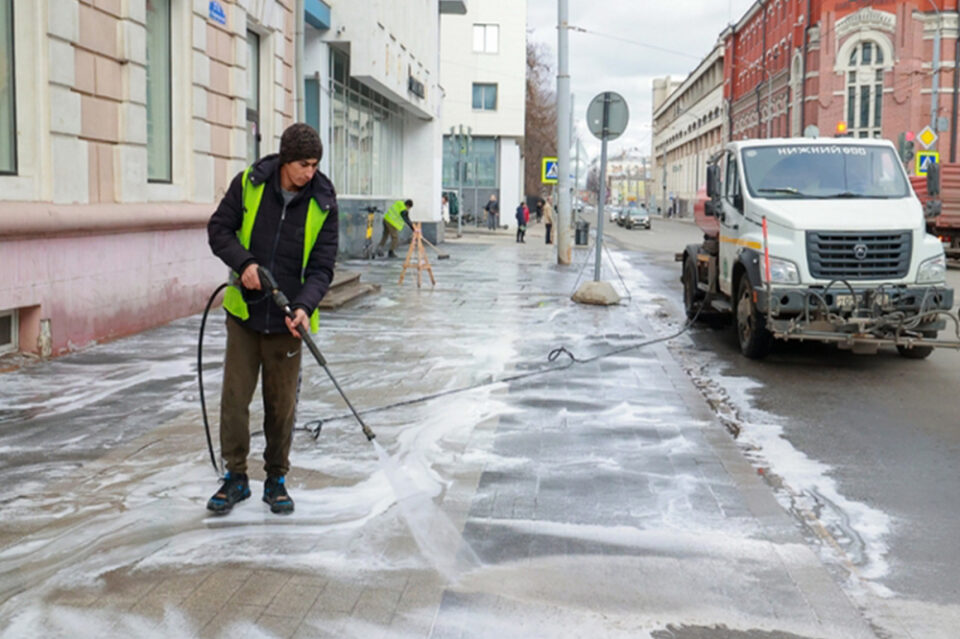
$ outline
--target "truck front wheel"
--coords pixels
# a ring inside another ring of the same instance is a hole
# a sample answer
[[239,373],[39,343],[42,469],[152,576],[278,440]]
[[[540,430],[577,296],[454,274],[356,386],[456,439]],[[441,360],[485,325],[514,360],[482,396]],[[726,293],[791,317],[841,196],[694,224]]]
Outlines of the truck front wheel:
[[740,349],[743,355],[752,359],[761,359],[771,352],[773,341],[773,336],[766,327],[766,319],[757,309],[753,299],[753,290],[748,277],[744,275],[739,281],[736,310],[736,326]]
[[684,304],[686,315],[689,320],[693,320],[701,312],[704,296],[703,292],[699,290],[697,272],[693,256],[689,256],[684,261],[682,277]]
[[[934,347],[928,346],[915,346],[911,348],[898,345],[897,348],[899,354],[905,358],[919,360],[927,358],[932,354]],[[925,339],[935,339],[937,335],[937,331],[923,331],[922,334]]]

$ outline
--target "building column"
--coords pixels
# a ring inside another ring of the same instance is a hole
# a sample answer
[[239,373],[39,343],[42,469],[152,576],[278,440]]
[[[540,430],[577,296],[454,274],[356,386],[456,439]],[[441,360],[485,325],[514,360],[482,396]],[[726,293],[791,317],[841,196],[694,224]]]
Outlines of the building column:
[[97,69],[99,83],[101,79],[100,75],[115,74],[122,79],[122,100],[116,108],[119,122],[118,141],[113,150],[113,166],[115,201],[124,202],[146,202],[148,173],[147,150],[146,81],[146,6],[144,2],[124,2],[119,22],[121,58],[117,66],[106,63]]

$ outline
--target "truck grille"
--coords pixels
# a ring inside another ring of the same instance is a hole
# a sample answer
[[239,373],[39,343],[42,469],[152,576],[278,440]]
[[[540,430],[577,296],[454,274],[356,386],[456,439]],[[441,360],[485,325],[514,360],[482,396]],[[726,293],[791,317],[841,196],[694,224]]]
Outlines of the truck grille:
[[810,231],[806,234],[808,263],[812,277],[819,279],[867,280],[886,279],[901,279],[909,272],[912,241],[911,231],[853,233],[847,232],[818,232]]

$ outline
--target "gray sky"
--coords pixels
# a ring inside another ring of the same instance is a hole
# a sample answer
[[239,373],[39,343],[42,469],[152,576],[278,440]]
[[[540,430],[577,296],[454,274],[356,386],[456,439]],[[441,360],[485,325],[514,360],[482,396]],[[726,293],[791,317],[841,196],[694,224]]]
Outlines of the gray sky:
[[[571,31],[569,35],[571,88],[575,96],[574,113],[575,125],[590,156],[599,154],[600,144],[585,127],[585,111],[591,99],[602,91],[613,90],[624,96],[630,109],[630,121],[625,134],[608,145],[608,154],[638,146],[643,154],[649,154],[650,144],[652,78],[669,75],[683,79],[712,48],[724,27],[742,16],[754,0],[590,0],[569,0],[569,24],[611,37]],[[558,0],[527,0],[529,39],[550,46],[554,77],[556,73],[557,25]],[[631,44],[622,40],[644,43],[660,49]]]

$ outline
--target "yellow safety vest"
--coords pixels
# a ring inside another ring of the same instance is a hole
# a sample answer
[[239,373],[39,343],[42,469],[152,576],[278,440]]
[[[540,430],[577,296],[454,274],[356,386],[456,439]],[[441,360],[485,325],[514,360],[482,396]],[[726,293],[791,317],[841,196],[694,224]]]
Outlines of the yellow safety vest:
[[[249,182],[249,174],[252,167],[248,167],[242,176],[244,210],[242,224],[237,233],[237,237],[244,248],[249,250],[254,223],[261,201],[265,184],[254,185]],[[304,233],[304,241],[302,259],[301,282],[304,282],[304,275],[310,254],[316,242],[328,214],[330,210],[321,210],[315,199],[310,197]],[[238,285],[229,285],[226,290],[223,305],[226,311],[241,320],[248,320],[249,310]],[[311,332],[317,332],[319,325],[319,313],[316,308],[310,316]],[[234,271],[232,278],[239,282],[239,277]]]
[[401,214],[407,210],[404,201],[398,199],[387,211],[384,216],[384,221],[392,226],[399,231],[403,229],[405,223]]

